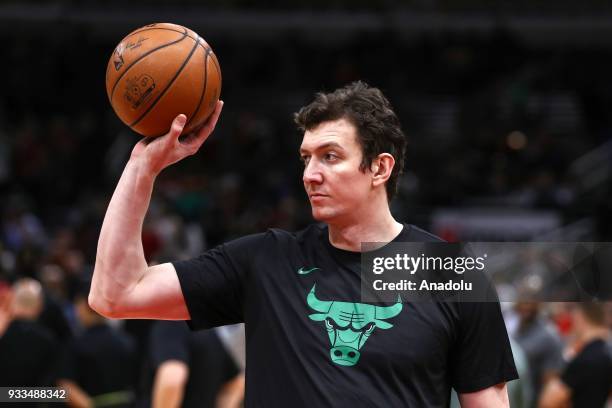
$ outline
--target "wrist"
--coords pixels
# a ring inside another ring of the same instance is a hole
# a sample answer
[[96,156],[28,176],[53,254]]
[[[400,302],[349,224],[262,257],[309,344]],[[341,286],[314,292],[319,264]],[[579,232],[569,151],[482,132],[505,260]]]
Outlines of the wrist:
[[126,167],[133,169],[135,171],[138,178],[145,178],[154,181],[157,176],[161,171],[163,169],[159,169],[152,163],[144,157],[131,157],[128,162]]

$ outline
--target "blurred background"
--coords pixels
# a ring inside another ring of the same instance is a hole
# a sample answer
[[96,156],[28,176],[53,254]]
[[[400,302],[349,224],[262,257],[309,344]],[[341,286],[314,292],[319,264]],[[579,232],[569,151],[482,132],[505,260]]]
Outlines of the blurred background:
[[[358,79],[382,89],[393,105],[410,140],[404,176],[392,209],[397,219],[420,226],[448,240],[499,241],[612,241],[612,117],[608,111],[612,101],[612,3],[598,0],[576,1],[389,0],[273,1],[237,0],[179,1],[145,0],[0,1],[0,76],[3,80],[0,102],[0,291],[6,292],[4,318],[0,317],[0,385],[60,384],[75,388],[73,406],[148,405],[155,390],[161,394],[164,360],[181,361],[209,385],[210,406],[239,404],[241,365],[239,328],[197,338],[180,327],[164,327],[149,321],[104,322],[90,315],[83,298],[94,260],[98,234],[108,201],[133,145],[139,140],[114,114],[106,96],[103,74],[115,45],[129,32],[151,22],[173,22],[194,29],[211,45],[219,59],[223,76],[222,98],[226,104],[218,127],[199,154],[166,170],[158,179],[142,238],[151,263],[188,258],[229,239],[274,227],[296,230],[311,222],[310,210],[302,185],[298,149],[301,139],[292,122],[292,114],[321,90],[329,91]],[[562,374],[581,344],[574,321],[579,310],[567,303],[503,304],[510,332],[531,380],[521,380],[522,406],[535,406],[546,382]],[[17,380],[7,361],[24,368],[13,352],[27,343],[16,340],[33,330],[40,336],[40,346],[56,351],[58,361],[31,360],[50,372],[43,378]],[[191,366],[196,354],[224,349],[227,359],[206,364],[200,373]],[[84,375],[82,368],[103,354],[128,356]],[[594,320],[607,336],[612,325],[610,305],[602,305],[603,320]],[[101,379],[119,371],[135,373],[100,386]],[[165,338],[175,338],[173,353],[160,346]],[[190,375],[174,389],[189,390]],[[28,323],[19,333],[15,326],[18,319]],[[104,353],[91,345],[98,344],[111,345]]]

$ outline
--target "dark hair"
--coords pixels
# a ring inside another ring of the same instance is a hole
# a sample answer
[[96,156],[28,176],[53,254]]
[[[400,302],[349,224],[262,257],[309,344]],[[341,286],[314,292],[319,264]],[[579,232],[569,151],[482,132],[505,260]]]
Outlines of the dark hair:
[[400,175],[403,169],[406,144],[406,138],[401,129],[399,121],[388,100],[378,88],[372,87],[360,80],[330,93],[317,93],[313,102],[301,108],[294,116],[294,121],[302,132],[316,128],[321,123],[345,118],[356,127],[358,138],[363,154],[360,170],[364,171],[371,166],[373,160],[381,153],[389,153],[395,158],[395,164],[390,177],[386,184],[387,197],[390,202],[397,190]]

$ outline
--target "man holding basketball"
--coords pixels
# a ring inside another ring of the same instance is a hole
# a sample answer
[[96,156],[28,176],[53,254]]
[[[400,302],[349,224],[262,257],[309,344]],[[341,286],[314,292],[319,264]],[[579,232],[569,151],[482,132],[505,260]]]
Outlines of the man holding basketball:
[[192,260],[148,266],[142,250],[141,231],[156,176],[168,166],[196,152],[214,129],[223,105],[220,101],[210,119],[198,133],[179,141],[186,116],[177,116],[168,134],[152,141],[138,142],[112,197],[101,232],[89,301],[93,308],[107,317],[186,320],[193,330],[245,321],[247,341],[246,406],[266,407],[323,406],[443,407],[449,404],[451,386],[458,391],[463,407],[508,407],[505,382],[518,378],[498,303],[427,302],[383,304],[361,303],[360,251],[362,242],[420,242],[440,240],[414,226],[398,223],[388,210],[404,160],[405,137],[390,104],[380,91],[359,81],[329,94],[318,94],[313,102],[296,113],[296,122],[304,134],[300,152],[304,165],[303,182],[316,220],[322,222],[295,233],[273,229],[225,243]]

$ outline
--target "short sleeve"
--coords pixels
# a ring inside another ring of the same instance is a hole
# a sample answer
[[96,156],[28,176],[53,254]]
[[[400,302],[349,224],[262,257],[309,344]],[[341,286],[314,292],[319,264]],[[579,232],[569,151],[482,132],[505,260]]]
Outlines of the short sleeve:
[[495,385],[502,382],[506,382],[519,378],[514,362],[511,348],[506,329],[498,302],[462,302],[457,304],[459,309],[459,326],[456,341],[449,357],[451,365],[451,371],[453,387],[460,393],[475,392]]
[[244,283],[254,259],[264,239],[265,234],[256,234],[237,239],[209,250],[197,258],[173,263],[177,273],[185,301],[192,319],[188,322],[190,328],[195,329],[209,328],[229,324],[239,323],[243,321],[243,306],[245,294],[245,287]]
[[178,360],[188,365],[189,361],[188,336],[190,332],[183,322],[167,321],[157,321],[152,329],[149,342],[150,342],[149,352],[152,365],[155,370],[164,362],[170,360]]

